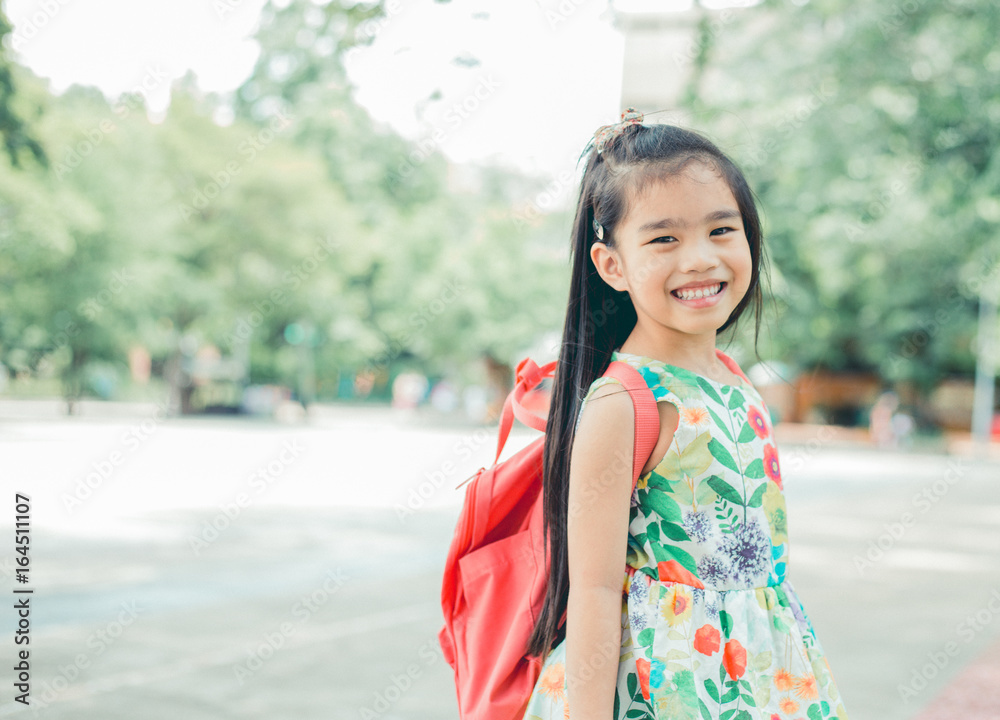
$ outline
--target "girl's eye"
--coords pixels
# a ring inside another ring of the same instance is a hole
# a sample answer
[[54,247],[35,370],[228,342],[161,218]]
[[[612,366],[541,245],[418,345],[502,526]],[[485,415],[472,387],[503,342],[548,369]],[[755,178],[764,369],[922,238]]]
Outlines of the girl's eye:
[[672,236],[662,236],[649,241],[652,243],[656,243],[660,241],[671,242],[676,242],[676,238]]
[[719,228],[716,228],[709,234],[714,235],[720,235],[728,232],[732,232],[734,229],[730,227],[723,227]]

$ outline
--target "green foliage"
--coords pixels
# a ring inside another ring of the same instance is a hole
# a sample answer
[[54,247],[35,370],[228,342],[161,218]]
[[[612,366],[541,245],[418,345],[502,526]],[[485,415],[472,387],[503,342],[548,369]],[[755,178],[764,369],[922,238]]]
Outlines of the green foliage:
[[1000,7],[986,0],[956,0],[946,3],[852,3],[845,0],[816,0],[799,4],[771,2],[729,14],[702,43],[711,45],[710,72],[698,76],[698,91],[688,104],[697,118],[745,169],[764,209],[776,316],[768,355],[796,360],[806,367],[871,370],[890,380],[911,379],[926,389],[949,372],[972,372],[978,286],[997,269],[1000,177],[995,128],[1000,115],[1000,52],[993,41],[1000,29]]
[[[0,360],[16,378],[59,378],[69,399],[88,393],[114,395],[127,378],[127,353],[137,345],[150,350],[155,371],[164,375],[187,408],[195,390],[184,376],[197,348],[214,345],[224,357],[249,364],[241,381],[287,384],[309,397],[304,368],[310,365],[319,397],[331,398],[358,373],[374,373],[377,395],[385,395],[387,380],[404,369],[462,377],[485,352],[509,363],[542,332],[558,326],[565,298],[563,254],[554,251],[553,235],[566,236],[566,217],[542,216],[516,222],[511,209],[538,188],[529,180],[498,168],[451,168],[438,150],[415,152],[414,144],[377,127],[352,99],[340,55],[366,33],[353,30],[378,15],[378,7],[296,0],[279,9],[266,7],[259,35],[262,51],[256,69],[231,102],[235,120],[224,126],[212,119],[230,100],[200,92],[190,75],[173,86],[169,114],[159,123],[148,121],[142,97],[125,95],[110,105],[96,89],[75,86],[52,98],[41,81],[19,67],[18,98],[43,108],[32,128],[52,159],[51,167],[0,167]],[[285,330],[294,323],[310,330],[294,348]]]
[[20,91],[16,78],[18,67],[7,57],[6,42],[12,35],[12,27],[0,4],[0,135],[10,164],[15,167],[21,167],[26,150],[35,161],[44,166],[48,159],[41,144],[29,129],[29,122],[35,118],[40,111],[40,105],[34,102],[35,98]]

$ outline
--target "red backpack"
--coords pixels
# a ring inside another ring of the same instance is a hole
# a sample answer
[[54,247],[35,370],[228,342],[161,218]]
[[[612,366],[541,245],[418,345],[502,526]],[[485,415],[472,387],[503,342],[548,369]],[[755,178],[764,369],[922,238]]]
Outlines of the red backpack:
[[[498,462],[515,417],[526,425],[544,432],[547,420],[528,409],[530,399],[537,408],[545,405],[535,387],[555,373],[556,361],[539,367],[528,357],[517,365],[516,382],[502,409],[496,458],[491,468],[480,468],[469,483],[445,566],[442,591],[442,605],[445,624],[438,634],[444,657],[454,670],[461,720],[521,720],[541,669],[541,659],[525,655],[525,649],[544,602],[548,578],[543,521],[542,483],[544,435],[502,462]],[[653,394],[639,372],[624,362],[614,361],[603,375],[619,379],[632,397],[635,414],[633,488],[659,436],[659,418]]]

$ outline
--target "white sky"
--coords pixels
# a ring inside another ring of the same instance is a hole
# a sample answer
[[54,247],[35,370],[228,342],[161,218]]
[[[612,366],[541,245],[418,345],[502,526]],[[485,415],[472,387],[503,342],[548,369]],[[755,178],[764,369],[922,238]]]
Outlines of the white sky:
[[[612,25],[607,0],[464,0],[442,4],[427,0],[397,0],[375,30],[375,42],[348,58],[348,70],[357,90],[357,99],[376,118],[410,139],[437,137],[437,146],[453,160],[461,162],[498,156],[526,171],[553,176],[576,169],[576,161],[588,138],[600,126],[618,119],[624,38]],[[192,69],[203,90],[233,91],[250,73],[259,51],[252,37],[264,0],[7,0],[4,7],[15,28],[15,58],[50,80],[53,92],[60,93],[73,83],[98,86],[110,100],[146,81],[150,108],[161,112],[168,107],[170,82]],[[458,54],[475,57],[482,64],[470,68],[451,63]],[[470,110],[462,116],[454,107],[465,102]],[[442,99],[423,103],[437,90]],[[489,13],[488,20],[476,18],[476,13]]]

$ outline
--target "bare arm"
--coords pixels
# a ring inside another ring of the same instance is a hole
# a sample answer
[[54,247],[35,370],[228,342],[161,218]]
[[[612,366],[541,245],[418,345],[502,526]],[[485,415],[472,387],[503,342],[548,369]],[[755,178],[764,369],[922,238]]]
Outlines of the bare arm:
[[620,384],[609,383],[596,389],[584,406],[571,453],[568,506],[568,554],[570,586],[567,611],[566,672],[570,717],[574,720],[607,720],[612,717],[621,641],[621,608],[631,491],[634,421],[632,401]]

